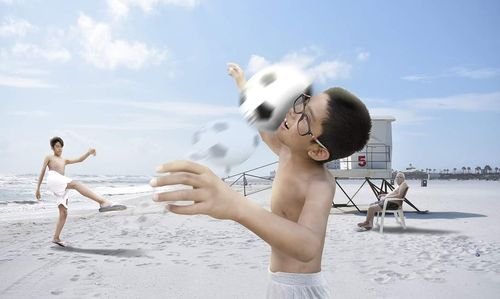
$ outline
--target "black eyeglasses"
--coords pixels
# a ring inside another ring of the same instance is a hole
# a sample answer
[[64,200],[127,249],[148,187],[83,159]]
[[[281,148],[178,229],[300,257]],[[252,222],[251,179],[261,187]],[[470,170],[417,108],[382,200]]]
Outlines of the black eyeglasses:
[[302,136],[310,135],[313,141],[315,142],[323,148],[328,151],[328,150],[315,136],[311,131],[310,122],[309,116],[305,112],[305,108],[309,100],[310,100],[311,96],[303,93],[298,96],[295,100],[293,104],[293,110],[295,114],[301,114],[297,124],[297,127],[299,135]]

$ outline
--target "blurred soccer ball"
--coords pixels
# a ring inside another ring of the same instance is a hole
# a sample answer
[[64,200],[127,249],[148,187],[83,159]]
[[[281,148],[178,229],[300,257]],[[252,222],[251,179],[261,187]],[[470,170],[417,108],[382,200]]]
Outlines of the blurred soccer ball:
[[196,161],[204,160],[223,167],[229,172],[230,168],[240,164],[247,160],[255,151],[260,141],[260,136],[243,121],[229,120],[218,120],[209,123],[194,133],[192,137],[192,151],[187,155],[188,159]]
[[241,93],[240,104],[240,109],[247,121],[253,126],[260,130],[271,131],[276,131],[283,120],[286,114],[293,104],[293,101],[302,93],[308,92],[311,87],[312,81],[306,74],[297,68],[287,65],[275,65],[263,69],[252,76],[245,85]]

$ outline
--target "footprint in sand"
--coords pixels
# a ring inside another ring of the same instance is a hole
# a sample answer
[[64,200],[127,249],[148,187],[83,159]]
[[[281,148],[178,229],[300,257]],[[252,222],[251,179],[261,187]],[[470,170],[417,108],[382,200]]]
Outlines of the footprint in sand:
[[55,291],[51,291],[51,294],[54,295],[59,295],[63,293],[63,291],[57,290]]
[[139,264],[134,265],[136,266],[147,266],[153,264],[151,263],[143,263]]
[[439,283],[443,283],[447,281],[443,278],[435,277],[424,277],[425,280],[430,282]]
[[74,282],[78,281],[80,276],[77,274],[73,276],[70,280]]
[[221,264],[211,264],[207,266],[212,269],[217,269],[221,267],[223,265]]
[[376,277],[378,278],[374,278],[373,281],[374,281],[381,284],[385,284],[389,283],[392,279],[391,277]]

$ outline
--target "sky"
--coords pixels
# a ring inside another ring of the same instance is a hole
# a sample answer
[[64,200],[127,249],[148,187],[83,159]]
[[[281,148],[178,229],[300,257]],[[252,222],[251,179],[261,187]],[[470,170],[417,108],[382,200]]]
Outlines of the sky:
[[[218,119],[240,119],[238,92],[226,71],[226,62],[238,62],[249,76],[264,66],[289,61],[315,76],[314,90],[319,92],[333,86],[340,86],[349,90],[365,102],[372,115],[393,115],[397,120],[392,124],[393,144],[393,169],[404,169],[410,162],[419,169],[431,168],[500,167],[500,54],[500,1],[308,1],[147,0],[68,1],[58,0],[0,0],[0,174],[39,173],[45,154],[50,154],[49,138],[57,135],[65,139],[64,156],[79,157],[90,147],[97,148],[97,156],[77,165],[71,165],[71,172],[81,174],[152,174],[156,165],[183,157],[191,149],[192,134],[205,124]],[[247,162],[233,168],[233,173],[278,160],[262,142]]]

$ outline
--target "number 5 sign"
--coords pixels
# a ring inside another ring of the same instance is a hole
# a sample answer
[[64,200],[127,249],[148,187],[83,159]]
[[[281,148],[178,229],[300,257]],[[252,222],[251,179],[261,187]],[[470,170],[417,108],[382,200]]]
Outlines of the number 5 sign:
[[358,164],[361,168],[362,167],[366,166],[366,156],[364,155],[359,155],[358,158]]

